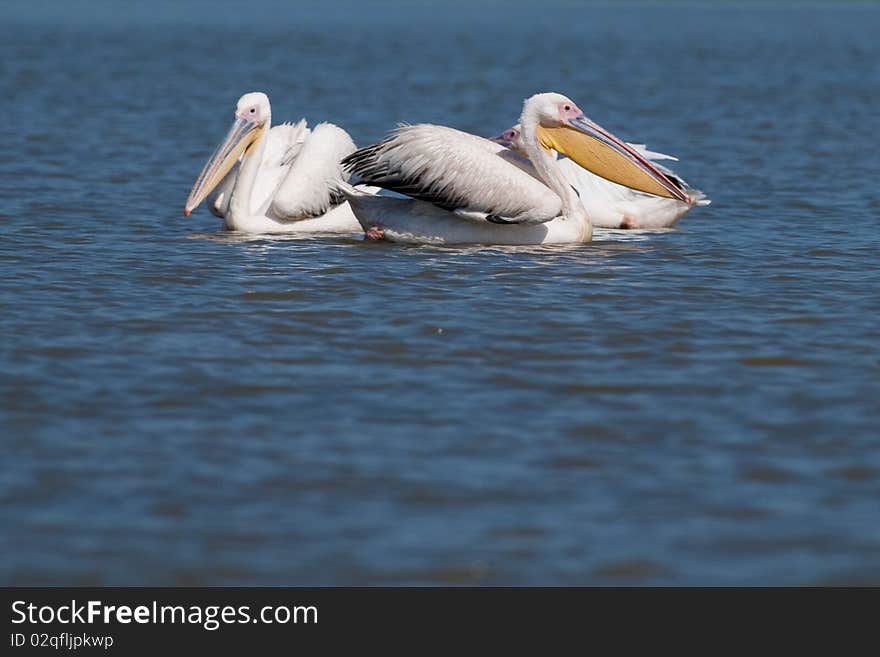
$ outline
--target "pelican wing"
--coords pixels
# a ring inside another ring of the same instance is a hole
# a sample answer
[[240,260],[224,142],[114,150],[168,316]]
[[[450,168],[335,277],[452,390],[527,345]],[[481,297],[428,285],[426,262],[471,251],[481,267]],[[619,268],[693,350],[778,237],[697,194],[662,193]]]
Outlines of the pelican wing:
[[295,124],[285,123],[272,127],[267,136],[268,137],[258,175],[254,183],[252,195],[255,207],[260,207],[269,202],[287,175],[292,163],[297,157],[310,133],[305,120],[301,120]]
[[264,152],[261,167],[282,168],[288,166],[295,159],[311,132],[305,119],[301,120],[294,124],[286,122],[273,127],[268,134],[268,140]]
[[361,181],[429,202],[439,207],[456,213],[464,219],[497,223],[544,223],[560,215],[562,210],[562,200],[545,185],[509,161],[511,152],[502,146],[485,139],[447,127],[425,124],[401,126],[380,143],[360,149],[342,160],[347,170],[359,176]]
[[339,181],[346,182],[349,176],[344,170],[340,160],[355,151],[356,147],[348,134],[333,124],[321,123],[314,128],[292,160],[289,170],[275,193],[271,207],[271,214],[280,219],[289,221],[321,216],[344,200],[339,188]]

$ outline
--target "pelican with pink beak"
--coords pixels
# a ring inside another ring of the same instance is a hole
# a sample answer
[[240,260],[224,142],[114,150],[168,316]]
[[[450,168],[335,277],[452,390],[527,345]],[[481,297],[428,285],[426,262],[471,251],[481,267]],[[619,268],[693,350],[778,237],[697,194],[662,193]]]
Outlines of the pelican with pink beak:
[[541,93],[525,99],[520,119],[522,148],[537,176],[525,171],[521,157],[498,143],[447,127],[425,124],[400,127],[381,143],[360,149],[343,159],[344,166],[364,182],[410,196],[406,199],[369,196],[349,186],[342,187],[367,238],[411,243],[528,245],[589,242],[594,228],[588,213],[561,171],[554,150],[604,178],[633,189],[690,204],[692,199],[643,155],[588,119],[574,101],[558,93]]
[[[262,92],[244,94],[237,103],[234,121],[225,138],[205,164],[186,201],[184,215],[189,216],[213,191],[214,199],[209,199],[212,212],[223,218],[227,229],[251,233],[275,233],[298,234],[359,232],[360,226],[339,188],[349,178],[340,161],[357,149],[346,131],[334,125],[323,122],[310,131],[304,121],[272,127],[270,99]],[[359,193],[370,193],[362,188]]]

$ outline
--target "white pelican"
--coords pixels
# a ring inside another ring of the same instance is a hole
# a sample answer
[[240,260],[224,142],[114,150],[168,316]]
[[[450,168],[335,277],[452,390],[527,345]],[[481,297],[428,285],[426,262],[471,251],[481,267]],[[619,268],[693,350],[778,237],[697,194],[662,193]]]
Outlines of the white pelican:
[[194,185],[185,206],[186,217],[223,181],[210,206],[213,213],[224,218],[226,229],[253,233],[280,233],[357,232],[361,228],[339,188],[349,177],[341,165],[341,159],[357,149],[345,130],[328,123],[320,124],[310,131],[302,120],[297,125],[284,124],[271,129],[271,107],[267,96],[259,92],[244,94],[237,103],[234,122],[225,139],[206,163]]
[[689,197],[644,157],[587,118],[574,102],[558,93],[543,93],[525,100],[520,120],[522,146],[538,175],[537,179],[522,170],[518,155],[494,142],[450,128],[425,124],[400,127],[381,143],[358,150],[342,162],[366,183],[412,196],[412,200],[365,196],[349,186],[344,190],[367,238],[416,243],[540,244],[586,242],[592,238],[592,223],[577,195],[563,175],[551,148],[599,175],[632,188],[689,203]]
[[[561,159],[558,164],[567,181],[574,187],[594,226],[606,228],[666,228],[672,226],[694,206],[705,206],[711,202],[701,191],[690,188],[684,180],[673,171],[659,164],[658,160],[678,160],[672,156],[647,150],[646,145],[627,143],[630,147],[648,160],[691,198],[692,202],[688,203],[675,199],[656,196],[637,191],[607,180],[588,171],[569,159]],[[525,156],[521,135],[520,125],[515,125],[492,140]],[[533,167],[527,167],[528,172],[538,176]]]

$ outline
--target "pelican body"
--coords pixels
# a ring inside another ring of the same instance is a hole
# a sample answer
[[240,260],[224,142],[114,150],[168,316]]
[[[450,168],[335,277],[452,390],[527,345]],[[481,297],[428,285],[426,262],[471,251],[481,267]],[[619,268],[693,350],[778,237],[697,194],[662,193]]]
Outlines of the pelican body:
[[[564,177],[576,191],[594,226],[606,228],[641,229],[646,228],[667,228],[672,226],[695,206],[708,205],[710,202],[701,191],[692,189],[677,173],[657,162],[661,160],[678,160],[673,156],[650,151],[642,144],[626,144],[648,160],[670,180],[690,197],[691,204],[678,199],[652,195],[634,190],[605,179],[580,166],[570,159],[559,159],[558,165]],[[525,157],[520,126],[516,125],[491,140],[510,149]],[[536,177],[538,172],[528,163],[524,162],[520,166]]]
[[593,172],[631,188],[689,203],[690,198],[642,155],[588,119],[572,100],[556,92],[534,95],[525,101],[520,119],[522,147],[534,170],[534,176],[516,153],[498,143],[447,127],[424,124],[400,127],[381,143],[356,151],[342,160],[346,168],[367,183],[407,195],[410,199],[369,197],[348,186],[343,189],[367,237],[401,242],[444,244],[544,244],[590,242],[593,229],[590,217],[561,170],[553,151],[559,152]]
[[184,215],[188,216],[203,201],[215,192],[210,200],[210,211],[223,218],[227,229],[252,233],[295,233],[358,232],[360,227],[339,188],[349,178],[340,161],[357,149],[347,132],[334,125],[323,122],[310,131],[304,122],[271,127],[271,104],[265,94],[256,92],[243,95],[237,103],[235,119],[224,140],[208,160],[193,187],[185,206]]

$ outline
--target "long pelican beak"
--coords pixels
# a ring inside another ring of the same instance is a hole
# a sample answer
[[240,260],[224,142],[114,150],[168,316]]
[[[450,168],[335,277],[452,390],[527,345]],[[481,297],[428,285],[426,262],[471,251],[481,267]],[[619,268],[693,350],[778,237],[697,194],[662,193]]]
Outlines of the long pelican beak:
[[257,140],[264,130],[263,126],[254,122],[243,119],[237,117],[224,140],[217,148],[205,165],[198,177],[188,197],[184,211],[184,216],[188,216],[213,190],[235,164],[246,149]]
[[601,177],[629,188],[658,196],[675,199],[690,204],[693,200],[641,154],[585,116],[581,115],[558,127],[538,126],[536,133],[539,143],[545,148],[555,150],[569,158],[582,167]]

